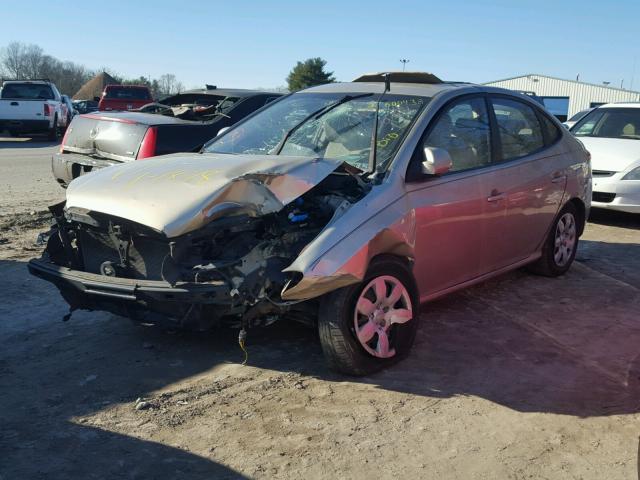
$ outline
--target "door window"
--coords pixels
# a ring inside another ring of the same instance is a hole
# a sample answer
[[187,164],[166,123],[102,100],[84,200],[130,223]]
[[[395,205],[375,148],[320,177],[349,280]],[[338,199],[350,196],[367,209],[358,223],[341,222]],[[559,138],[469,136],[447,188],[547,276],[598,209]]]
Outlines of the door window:
[[502,148],[502,158],[504,161],[511,160],[526,156],[544,147],[544,139],[542,131],[536,115],[533,109],[521,102],[513,100],[501,98],[493,98],[492,102]]
[[449,171],[459,171],[484,166],[491,163],[491,149],[489,120],[484,98],[469,98],[456,103],[446,108],[438,117],[434,126],[428,134],[424,142],[423,147],[435,147],[444,149],[448,151],[452,160],[452,167]]

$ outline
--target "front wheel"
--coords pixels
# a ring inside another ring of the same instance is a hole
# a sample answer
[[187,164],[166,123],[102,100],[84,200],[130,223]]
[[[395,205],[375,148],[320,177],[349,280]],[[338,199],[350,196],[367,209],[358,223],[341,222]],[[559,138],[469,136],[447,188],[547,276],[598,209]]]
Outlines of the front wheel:
[[578,221],[577,209],[572,203],[568,203],[560,212],[555,219],[552,227],[549,232],[542,250],[542,256],[536,262],[529,266],[530,271],[538,274],[553,277],[562,275],[568,271],[572,264],[575,258],[578,246],[579,239],[578,234]]
[[321,346],[330,367],[339,372],[351,375],[366,375],[396,363],[407,355],[414,341],[417,330],[419,314],[419,302],[417,288],[410,269],[402,259],[384,255],[373,261],[364,279],[361,283],[345,287],[330,293],[321,300],[318,323]]

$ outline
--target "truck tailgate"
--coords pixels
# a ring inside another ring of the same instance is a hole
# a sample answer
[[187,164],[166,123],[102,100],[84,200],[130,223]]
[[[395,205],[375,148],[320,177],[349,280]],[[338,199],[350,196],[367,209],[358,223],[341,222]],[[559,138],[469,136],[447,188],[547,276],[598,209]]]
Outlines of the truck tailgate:
[[14,99],[0,99],[0,120],[48,120],[48,117],[44,117],[44,105],[46,101],[42,100]]

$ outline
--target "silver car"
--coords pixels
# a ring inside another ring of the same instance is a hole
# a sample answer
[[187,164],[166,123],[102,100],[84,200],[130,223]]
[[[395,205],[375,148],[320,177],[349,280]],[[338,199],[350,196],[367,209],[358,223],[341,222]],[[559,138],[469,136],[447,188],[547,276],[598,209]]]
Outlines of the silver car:
[[107,168],[74,180],[67,189],[66,203],[51,208],[57,221],[42,258],[29,262],[30,272],[56,284],[72,309],[106,310],[143,321],[197,328],[223,324],[241,327],[241,342],[248,328],[283,318],[317,325],[329,366],[347,374],[367,374],[396,362],[410,351],[418,325],[420,304],[524,265],[541,274],[555,276],[565,273],[572,264],[591,203],[591,176],[588,152],[540,105],[524,95],[502,89],[442,81],[430,74],[367,75],[353,82],[322,85],[283,97],[217,136],[199,153],[175,154]]

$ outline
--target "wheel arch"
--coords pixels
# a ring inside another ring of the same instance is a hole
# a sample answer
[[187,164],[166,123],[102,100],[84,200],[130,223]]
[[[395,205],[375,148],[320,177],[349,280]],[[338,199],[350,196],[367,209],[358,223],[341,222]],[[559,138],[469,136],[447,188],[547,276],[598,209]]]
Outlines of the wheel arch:
[[573,197],[566,203],[571,203],[576,209],[578,217],[578,236],[582,236],[585,228],[586,222],[586,206],[582,200],[577,197]]

